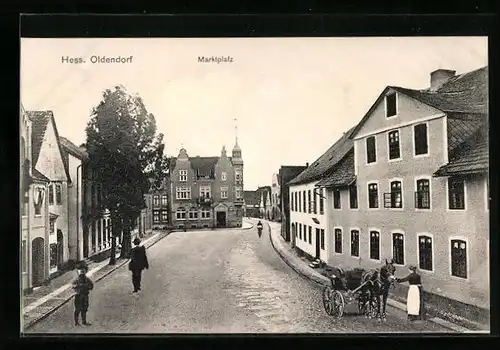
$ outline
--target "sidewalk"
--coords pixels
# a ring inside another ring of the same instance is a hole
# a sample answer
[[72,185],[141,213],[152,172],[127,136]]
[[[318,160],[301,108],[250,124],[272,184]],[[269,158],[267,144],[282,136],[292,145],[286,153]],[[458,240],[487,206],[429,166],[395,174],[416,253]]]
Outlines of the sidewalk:
[[[330,280],[315,269],[308,266],[309,262],[300,258],[288,242],[286,242],[280,234],[281,228],[281,224],[273,222],[266,221],[270,228],[270,235],[271,243],[278,254],[291,268],[303,277],[312,281],[320,285],[325,285],[330,284]],[[476,324],[472,323],[466,327],[448,321],[438,317],[432,317],[427,320],[460,333],[490,333],[483,330],[478,330],[479,327]],[[402,310],[406,312],[406,304],[400,302],[394,299],[389,298],[386,305]]]
[[[23,296],[22,315],[21,325],[24,330],[50,315],[73,298],[74,292],[71,287],[71,283],[75,276],[74,271],[70,271],[51,281],[50,285],[40,287],[28,296]],[[98,263],[88,263],[89,270],[87,276],[92,279],[94,283],[99,281],[128,262],[130,259],[118,259],[119,254],[118,252],[116,264],[111,266],[108,259]],[[166,232],[153,232],[153,235],[142,242],[145,247],[149,248],[170,234],[170,231]]]

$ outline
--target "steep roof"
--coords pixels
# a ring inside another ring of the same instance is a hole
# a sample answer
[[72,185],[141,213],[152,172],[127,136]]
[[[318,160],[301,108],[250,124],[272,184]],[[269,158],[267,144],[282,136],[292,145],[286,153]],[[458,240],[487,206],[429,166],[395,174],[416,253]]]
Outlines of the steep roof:
[[389,90],[393,90],[437,109],[448,114],[452,113],[456,115],[463,113],[471,115],[486,115],[488,112],[488,66],[476,70],[452,77],[436,91],[431,91],[428,89],[421,90],[411,89],[395,86],[387,86],[370,108],[352,133],[353,136],[360,130],[375,108],[382,100]]
[[77,146],[69,140],[66,138],[61,136],[59,139],[63,150],[82,160],[86,159],[88,156],[87,152],[84,149]]
[[296,177],[287,184],[292,185],[296,185],[316,181],[322,179],[325,174],[334,167],[337,162],[342,159],[353,146],[353,141],[349,138],[355,127],[353,127],[343,134],[344,135],[320,157]]
[[319,187],[336,187],[347,186],[353,183],[356,179],[355,175],[354,160],[354,146],[349,151],[334,167],[317,185]]
[[244,200],[246,205],[253,205],[251,206],[259,205],[260,197],[259,193],[256,191],[244,191]]
[[41,174],[38,170],[34,169],[32,169],[32,175],[33,179],[40,180],[38,181],[50,182],[50,181],[45,175]]
[[[220,157],[216,156],[210,157],[201,157],[198,156],[194,157],[189,157],[189,161],[192,169],[195,170],[200,170],[200,174],[203,173],[203,174],[207,172],[207,170],[214,169]],[[170,157],[170,169],[174,169],[177,161],[177,157]],[[232,162],[232,157],[228,157],[229,161]]]
[[278,179],[280,186],[287,185],[288,185],[289,181],[296,177],[303,171],[308,167],[306,166],[281,166],[279,171],[278,178]]
[[489,166],[489,150],[488,125],[484,124],[472,135],[466,140],[455,147],[449,155],[449,163],[439,168],[434,174],[434,176],[444,176],[463,175],[488,172]]
[[26,113],[32,122],[32,164],[33,170],[37,163],[40,153],[44,138],[47,128],[49,122],[51,122],[54,129],[55,134],[62,160],[67,179],[67,181],[71,183],[71,178],[69,172],[69,167],[68,160],[65,154],[61,144],[60,138],[52,111],[27,111]]

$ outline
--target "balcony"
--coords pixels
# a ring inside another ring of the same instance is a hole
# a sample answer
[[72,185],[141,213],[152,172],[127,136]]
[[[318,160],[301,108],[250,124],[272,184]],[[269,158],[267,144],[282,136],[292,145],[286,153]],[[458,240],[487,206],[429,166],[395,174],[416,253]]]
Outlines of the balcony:
[[201,196],[196,199],[196,203],[201,206],[208,206],[212,205],[213,201],[212,198],[208,197]]

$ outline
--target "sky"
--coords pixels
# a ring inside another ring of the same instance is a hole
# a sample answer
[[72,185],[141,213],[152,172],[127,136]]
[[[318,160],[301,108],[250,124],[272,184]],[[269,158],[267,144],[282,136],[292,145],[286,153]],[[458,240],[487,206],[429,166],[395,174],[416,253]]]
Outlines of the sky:
[[[104,38],[57,38],[53,39],[21,38],[21,102],[26,110],[53,110],[59,134],[79,145],[86,141],[85,128],[92,110],[100,101],[104,90],[122,84],[131,93],[137,93],[142,97],[148,111],[156,116],[158,132],[163,133],[168,156],[177,156],[182,145],[190,156],[219,156],[224,144],[230,154],[237,134],[244,162],[244,186],[246,191],[271,184],[272,176],[283,165],[302,165],[313,162],[351,127],[357,124],[387,85],[419,89],[428,88],[430,81],[430,72],[440,68],[456,70],[457,75],[488,65],[486,37],[372,37],[366,38],[131,38],[124,39]],[[125,63],[92,63],[92,56],[133,58]],[[197,61],[200,56],[231,57],[231,62],[209,63]],[[63,62],[63,58],[81,58],[85,63]]]

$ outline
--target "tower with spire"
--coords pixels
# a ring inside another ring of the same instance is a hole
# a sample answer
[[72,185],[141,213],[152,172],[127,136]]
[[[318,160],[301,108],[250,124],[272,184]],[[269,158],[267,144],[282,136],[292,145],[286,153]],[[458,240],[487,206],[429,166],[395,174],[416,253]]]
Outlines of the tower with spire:
[[243,193],[243,165],[244,165],[242,157],[242,151],[239,145],[238,140],[238,131],[237,120],[235,117],[235,144],[232,150],[232,159],[231,159],[233,166],[235,174],[235,187],[241,187],[241,193]]

